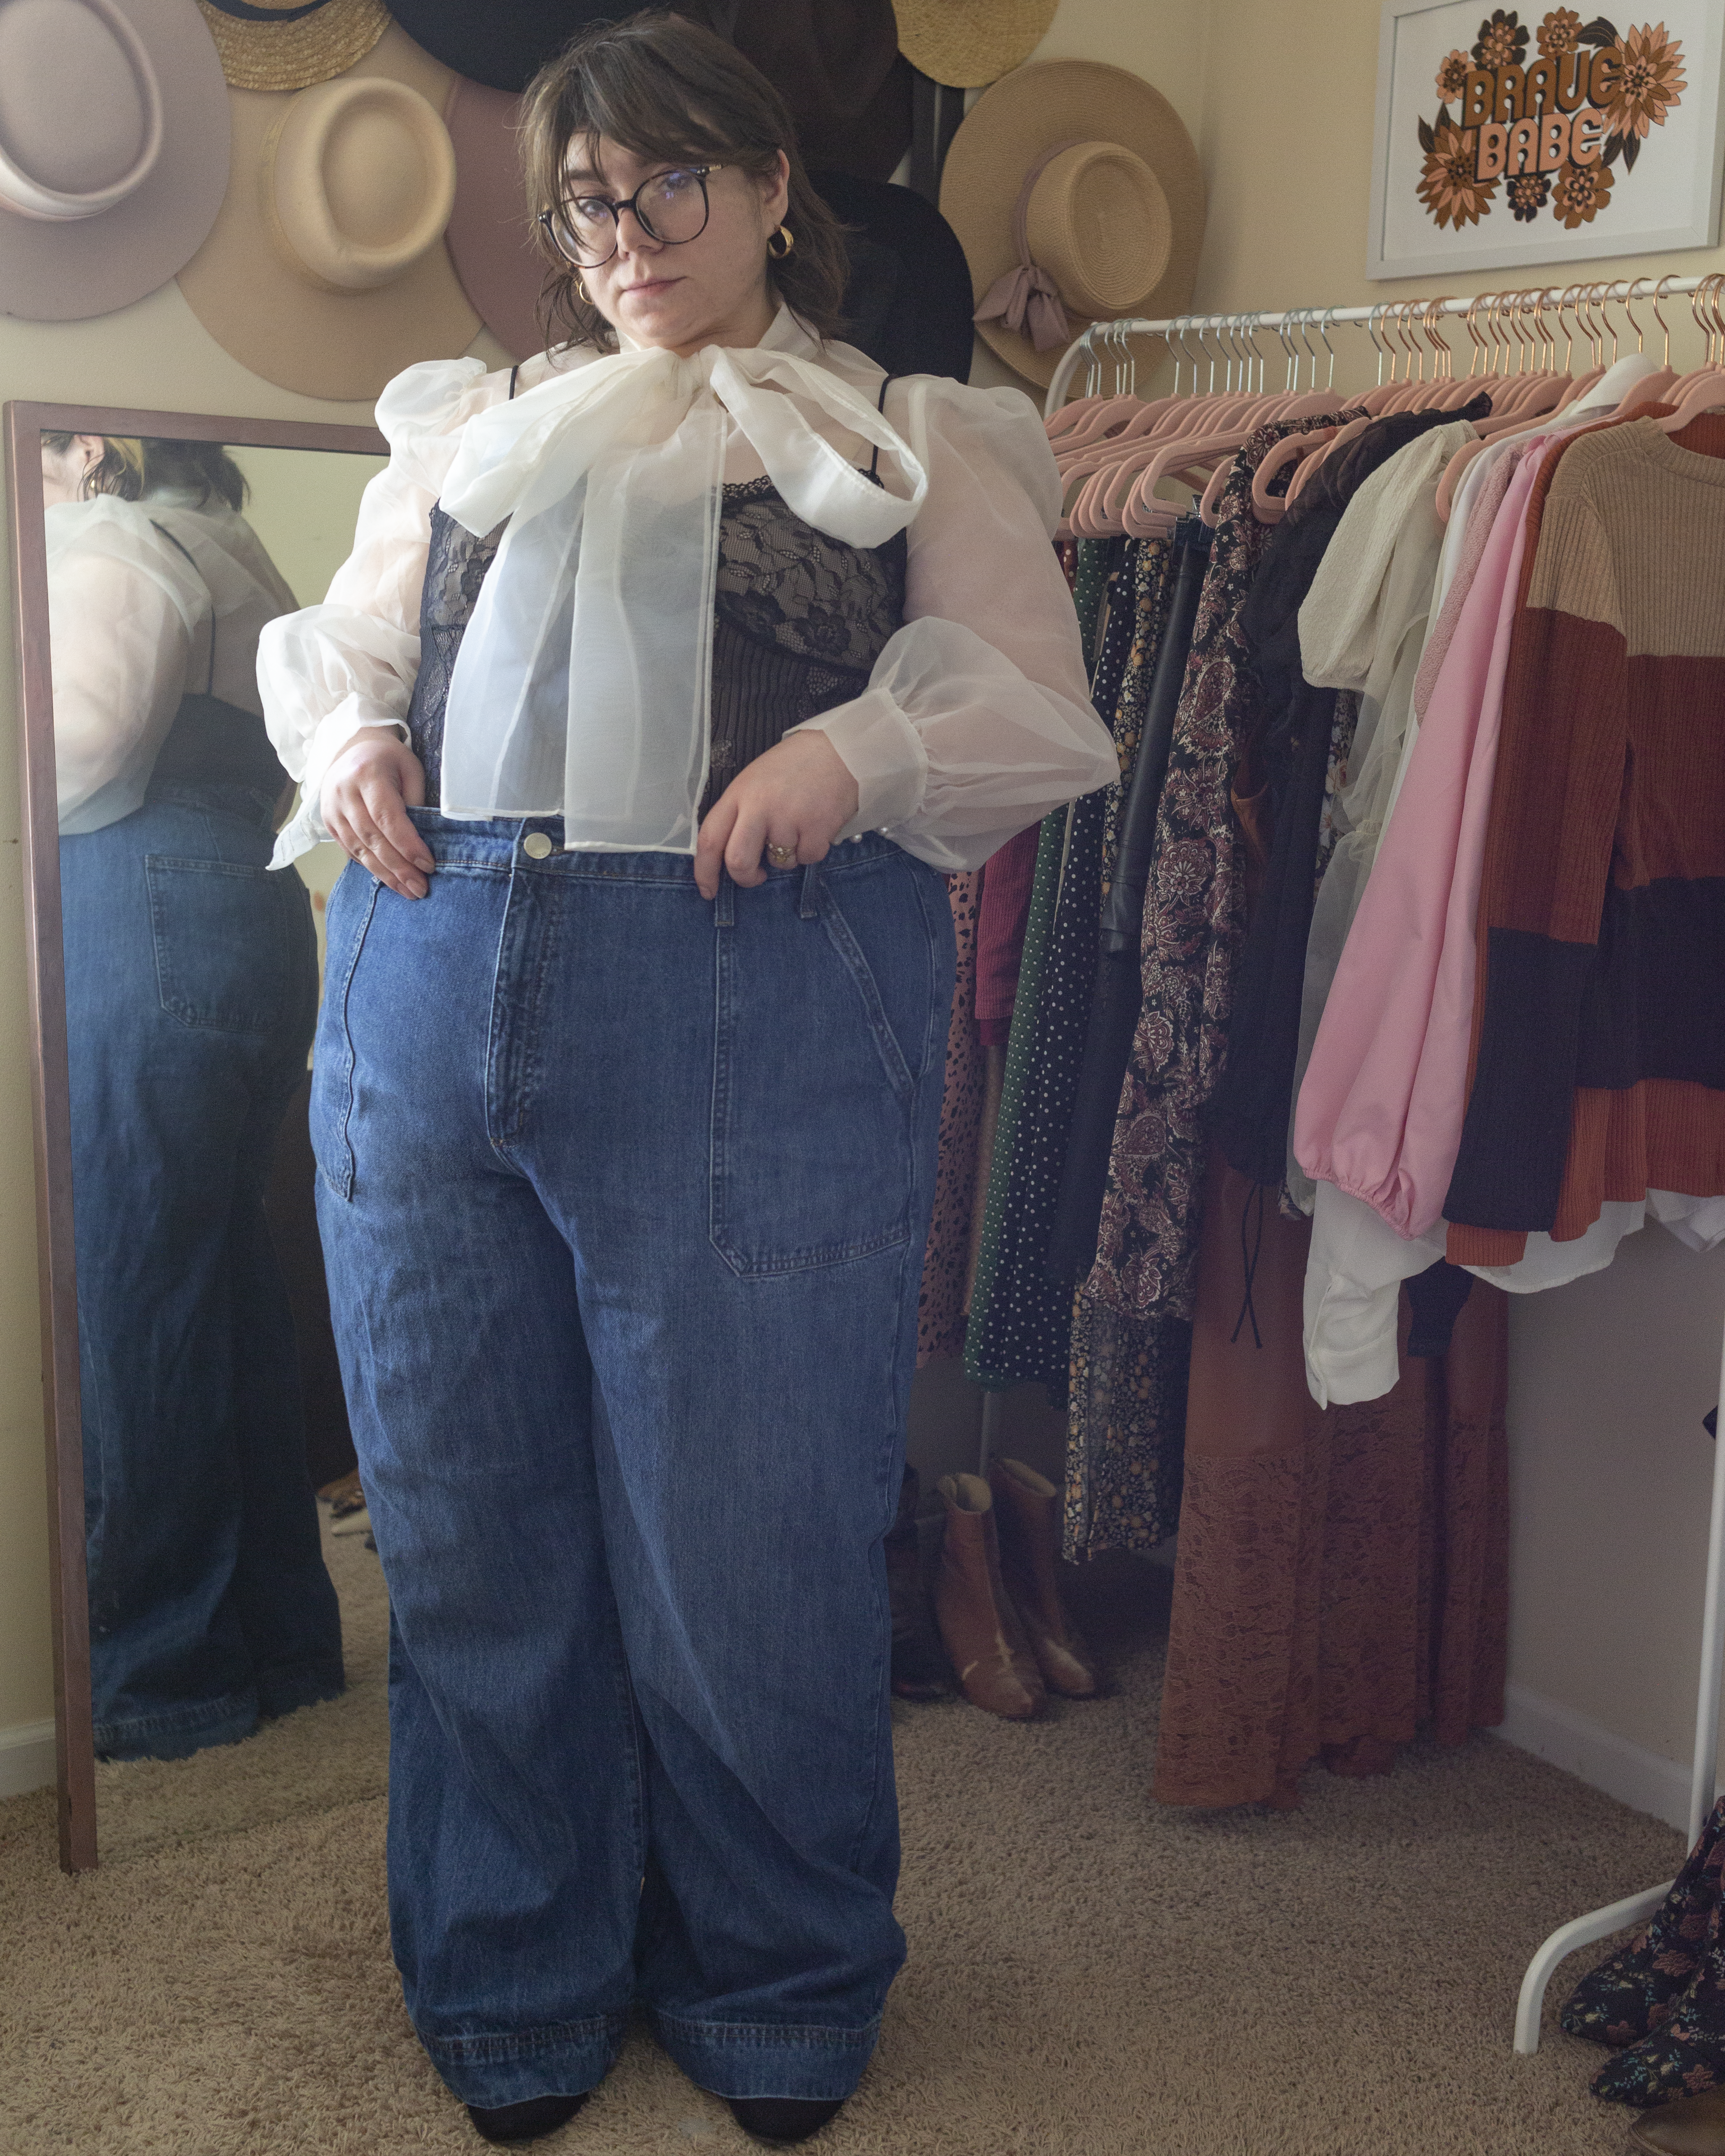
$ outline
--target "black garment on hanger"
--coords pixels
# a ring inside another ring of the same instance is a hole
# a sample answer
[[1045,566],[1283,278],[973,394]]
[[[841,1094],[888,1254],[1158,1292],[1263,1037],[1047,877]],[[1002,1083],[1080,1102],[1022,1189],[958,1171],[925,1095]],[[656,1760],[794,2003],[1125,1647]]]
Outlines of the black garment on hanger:
[[1230,1166],[1261,1183],[1280,1186],[1285,1177],[1307,944],[1315,895],[1317,857],[1337,691],[1307,685],[1301,667],[1297,615],[1348,504],[1366,480],[1400,449],[1438,427],[1488,416],[1491,400],[1482,394],[1461,409],[1396,413],[1377,420],[1321,465],[1271,539],[1239,617],[1270,717],[1263,738],[1247,752],[1251,777],[1237,792],[1263,788],[1273,833],[1270,863],[1242,952],[1230,1023],[1227,1065],[1210,1111],[1210,1127]]
[[1047,1260],[1051,1276],[1072,1281],[1087,1275],[1094,1260],[1120,1098],[1142,1004],[1140,937],[1159,804],[1211,540],[1211,528],[1193,516],[1181,518],[1173,534],[1173,590],[1127,798],[1113,875],[1102,900],[1096,978],[1070,1132]]
[[1408,1357],[1440,1359],[1448,1353],[1455,1323],[1467,1301],[1476,1278],[1473,1274],[1441,1258],[1428,1268],[1404,1283],[1413,1316],[1406,1351]]

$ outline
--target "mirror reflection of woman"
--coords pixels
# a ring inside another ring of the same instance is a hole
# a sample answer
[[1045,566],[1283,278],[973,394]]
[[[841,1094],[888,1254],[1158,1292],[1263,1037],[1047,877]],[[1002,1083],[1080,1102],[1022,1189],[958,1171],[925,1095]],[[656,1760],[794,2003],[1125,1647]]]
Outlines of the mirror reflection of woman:
[[726,43],[671,16],[585,31],[527,94],[522,139],[564,346],[508,374],[461,361],[410,369],[378,406],[393,449],[325,605],[269,629],[259,659],[273,737],[305,794],[278,859],[329,831],[353,856],[333,896],[312,1111],[322,1230],[350,1409],[393,1610],[390,1885],[394,1952],[421,2041],[483,2135],[505,2143],[554,2130],[607,2072],[637,2006],[673,2059],[757,2138],[788,2145],[815,2133],[856,2087],[901,1959],[883,1537],[896,1514],[953,979],[946,870],[975,866],[1014,832],[1118,772],[1088,696],[1071,601],[1049,542],[1060,494],[1050,450],[1026,399],[927,377],[895,381],[837,338],[843,238],[806,182],[779,97]]
[[283,1111],[305,1070],[318,989],[309,896],[298,875],[270,870],[277,808],[288,783],[264,729],[254,672],[264,624],[297,603],[243,514],[244,478],[219,444],[49,433],[42,452],[60,845],[95,1734],[99,1757],[171,1758],[248,1736],[264,1720],[342,1690],[340,1622],[307,1476],[293,1324],[262,1203]]

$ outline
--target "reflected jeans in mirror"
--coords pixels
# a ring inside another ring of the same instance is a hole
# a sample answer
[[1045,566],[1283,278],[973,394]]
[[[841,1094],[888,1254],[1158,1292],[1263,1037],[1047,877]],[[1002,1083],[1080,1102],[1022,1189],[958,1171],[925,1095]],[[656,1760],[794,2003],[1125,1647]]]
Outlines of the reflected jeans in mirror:
[[95,1749],[100,1756],[172,1758],[247,1735],[259,1720],[342,1690],[339,1610],[321,1554],[315,1502],[309,1485],[292,1320],[261,1199],[284,1108],[304,1070],[318,991],[309,896],[295,872],[270,873],[270,804],[244,786],[157,782],[141,808],[112,824],[60,841]]

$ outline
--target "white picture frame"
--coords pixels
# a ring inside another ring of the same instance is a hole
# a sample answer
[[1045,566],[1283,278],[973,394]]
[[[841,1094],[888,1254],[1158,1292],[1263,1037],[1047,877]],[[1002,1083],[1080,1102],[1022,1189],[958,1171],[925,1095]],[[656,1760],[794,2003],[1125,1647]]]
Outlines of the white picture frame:
[[[1717,245],[1719,235],[1722,90],[1725,90],[1725,8],[1719,0],[1659,0],[1659,21],[1609,0],[1601,8],[1492,7],[1475,0],[1384,0],[1381,18],[1367,278],[1438,277],[1462,270],[1558,266],[1593,259]],[[1447,103],[1438,75],[1453,83],[1466,57],[1468,83]],[[1573,136],[1582,153],[1580,162],[1549,161]],[[1497,100],[1491,119],[1468,130],[1467,117],[1483,115],[1488,95]],[[1631,123],[1618,133],[1599,131],[1614,113]],[[1525,78],[1541,65],[1548,70],[1529,90]],[[1609,48],[1599,33],[1609,26],[1620,34]],[[1619,62],[1633,60],[1626,90]],[[1449,113],[1450,133],[1438,127],[1440,111]],[[1601,105],[1582,82],[1600,85]],[[1599,54],[1617,56],[1595,74]]]

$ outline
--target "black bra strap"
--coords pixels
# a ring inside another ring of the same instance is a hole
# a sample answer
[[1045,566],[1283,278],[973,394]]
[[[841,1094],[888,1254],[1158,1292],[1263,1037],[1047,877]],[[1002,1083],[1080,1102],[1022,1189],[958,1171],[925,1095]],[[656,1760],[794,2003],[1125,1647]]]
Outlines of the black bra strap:
[[511,367],[509,383],[508,401],[512,401],[516,393],[517,381],[520,371],[520,364],[518,363]]
[[[888,374],[883,377],[877,402],[877,411],[884,417],[885,399],[887,389],[894,377]],[[878,444],[875,445],[868,475],[870,480],[879,485],[878,464],[880,447]]]

